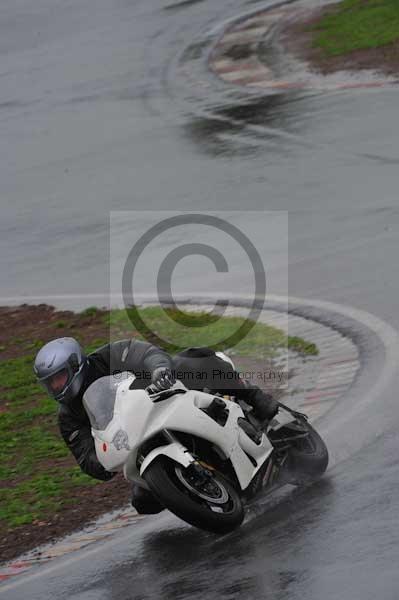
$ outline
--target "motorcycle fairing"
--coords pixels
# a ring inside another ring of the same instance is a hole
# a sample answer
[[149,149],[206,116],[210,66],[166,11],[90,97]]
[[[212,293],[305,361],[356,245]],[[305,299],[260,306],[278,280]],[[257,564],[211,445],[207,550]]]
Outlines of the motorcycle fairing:
[[[126,478],[145,485],[142,476],[149,464],[158,456],[162,454],[169,456],[184,466],[188,466],[194,459],[184,446],[176,442],[161,446],[150,452],[138,470],[137,463],[137,454],[140,447],[145,441],[152,438],[164,430],[179,431],[202,438],[217,446],[231,462],[242,490],[246,488],[256,473],[274,449],[265,434],[259,445],[252,441],[238,425],[237,420],[244,415],[240,405],[225,399],[229,413],[225,425],[220,425],[204,412],[201,408],[206,408],[213,401],[213,395],[189,389],[185,394],[178,394],[155,404],[145,390],[129,390],[134,376],[121,382],[117,389],[113,418],[104,431],[92,430],[98,459],[108,471],[123,471]],[[176,382],[176,390],[183,387],[181,383]],[[256,467],[247,455],[248,453],[256,463]]]

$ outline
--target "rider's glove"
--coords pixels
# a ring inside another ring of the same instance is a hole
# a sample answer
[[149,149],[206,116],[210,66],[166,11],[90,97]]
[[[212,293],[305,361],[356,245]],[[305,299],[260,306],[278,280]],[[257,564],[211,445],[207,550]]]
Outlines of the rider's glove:
[[156,389],[157,391],[161,391],[170,389],[176,382],[176,380],[172,372],[169,368],[159,367],[153,371],[152,376],[152,382],[151,387]]

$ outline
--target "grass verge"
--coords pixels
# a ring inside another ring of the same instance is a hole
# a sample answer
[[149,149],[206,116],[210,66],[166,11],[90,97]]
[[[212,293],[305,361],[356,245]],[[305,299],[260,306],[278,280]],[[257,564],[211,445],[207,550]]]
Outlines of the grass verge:
[[[160,339],[165,350],[171,353],[190,346],[209,346],[217,350],[227,351],[230,355],[245,356],[254,356],[262,358],[273,357],[281,349],[287,347],[291,350],[307,354],[317,354],[317,347],[313,344],[295,336],[286,336],[282,330],[259,322],[255,324],[242,339],[238,339],[236,344],[231,347],[223,341],[233,338],[236,331],[244,325],[245,321],[244,317],[225,317],[215,320],[211,319],[208,312],[188,312],[181,313],[172,309],[165,309],[156,306],[138,310],[139,315],[145,324],[147,333],[146,338],[156,343]],[[110,328],[112,339],[118,339],[134,326],[137,311],[131,309],[127,310],[114,310],[105,318]],[[182,322],[177,322],[178,317]]]
[[384,47],[399,41],[399,0],[344,0],[338,4],[328,8],[329,12],[304,30],[314,32],[313,47],[321,49],[326,57],[332,57],[350,53],[354,51]]

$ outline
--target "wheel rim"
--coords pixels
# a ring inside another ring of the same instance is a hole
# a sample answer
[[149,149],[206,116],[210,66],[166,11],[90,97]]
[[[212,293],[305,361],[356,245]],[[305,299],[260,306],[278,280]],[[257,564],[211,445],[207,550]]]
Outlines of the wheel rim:
[[216,505],[224,505],[230,500],[230,496],[224,485],[214,477],[208,478],[206,482],[200,484],[194,485],[194,479],[188,480],[180,465],[175,465],[175,471],[176,475],[179,480],[190,492],[209,503]]

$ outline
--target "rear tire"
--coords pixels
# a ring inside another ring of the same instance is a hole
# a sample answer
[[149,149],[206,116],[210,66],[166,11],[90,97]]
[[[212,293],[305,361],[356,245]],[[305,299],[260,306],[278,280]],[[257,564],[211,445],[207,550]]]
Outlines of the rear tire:
[[312,426],[306,421],[301,421],[301,425],[308,431],[309,436],[297,442],[289,451],[288,455],[287,466],[290,476],[290,483],[297,485],[309,483],[321,477],[326,470],[328,465],[329,457],[327,448],[322,438]]
[[[188,470],[166,456],[158,456],[146,469],[144,477],[151,490],[163,505],[178,517],[190,524],[201,529],[221,534],[227,533],[237,528],[242,522],[244,518],[244,511],[241,499],[235,488],[218,473],[214,475],[216,489],[220,488],[222,494],[228,498],[224,504],[215,504],[198,496],[182,483],[181,477]],[[181,475],[179,477],[176,472],[176,467]],[[212,510],[211,506],[219,511]]]

